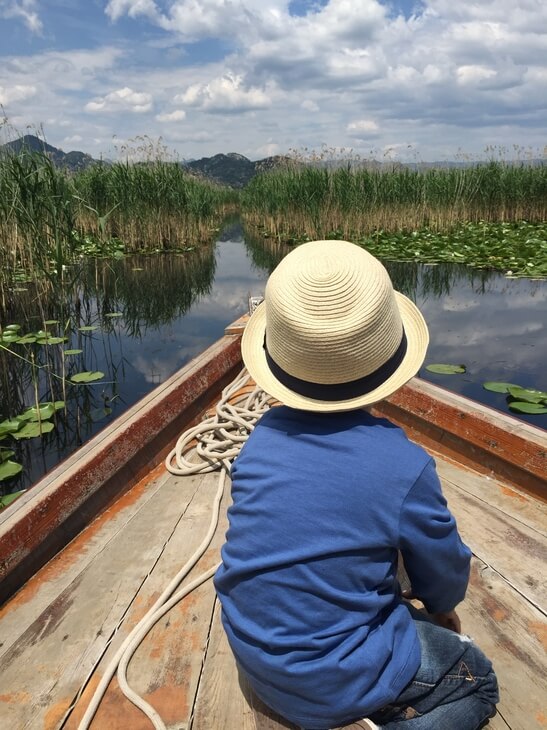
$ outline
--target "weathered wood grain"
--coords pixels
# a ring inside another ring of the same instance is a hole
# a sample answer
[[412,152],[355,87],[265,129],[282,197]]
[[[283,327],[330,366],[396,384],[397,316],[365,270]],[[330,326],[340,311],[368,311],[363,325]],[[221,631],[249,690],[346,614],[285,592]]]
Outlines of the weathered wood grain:
[[443,490],[450,508],[456,516],[459,530],[462,537],[477,557],[500,573],[523,595],[536,606],[545,606],[547,602],[547,588],[545,570],[547,559],[547,541],[535,530],[471,494],[467,493],[452,483],[444,482]]
[[504,720],[512,730],[540,730],[547,726],[546,702],[547,698],[547,622],[544,613],[538,610],[517,593],[505,579],[478,559],[474,559],[469,589],[465,600],[458,609],[462,622],[463,631],[472,636],[483,651],[492,661],[499,681],[501,701],[499,707],[501,716],[490,724],[497,727]]
[[481,500],[492,508],[496,508],[508,516],[534,530],[543,538],[547,537],[547,503],[541,501],[500,481],[494,477],[469,470],[436,455],[437,470],[442,481],[458,487],[462,493],[469,494]]
[[[128,609],[144,613],[157,597],[161,589],[153,588],[146,574],[154,571],[165,550],[165,544],[176,531],[183,515],[187,533],[178,546],[176,561],[179,569],[201,540],[206,530],[209,519],[210,490],[199,491],[204,477],[190,477],[186,480],[169,480],[152,500],[131,519],[123,532],[117,534],[22,634],[3,657],[0,679],[4,701],[1,712],[10,722],[9,727],[35,727],[54,728],[68,707],[91,668],[98,662],[114,632],[121,622],[114,644],[119,641],[130,623]],[[29,701],[23,704],[16,699],[21,692],[29,694]],[[166,579],[163,575],[160,581],[163,587]]]

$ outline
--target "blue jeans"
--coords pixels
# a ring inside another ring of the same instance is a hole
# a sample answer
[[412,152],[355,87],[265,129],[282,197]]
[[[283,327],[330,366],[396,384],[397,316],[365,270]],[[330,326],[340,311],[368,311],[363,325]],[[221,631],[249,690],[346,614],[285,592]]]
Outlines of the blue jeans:
[[499,700],[498,685],[491,663],[470,639],[438,626],[409,604],[409,608],[415,623],[421,647],[422,657],[421,665],[412,681],[407,686],[395,702],[370,715],[370,719],[384,730],[478,730],[488,718],[495,714],[495,706]]

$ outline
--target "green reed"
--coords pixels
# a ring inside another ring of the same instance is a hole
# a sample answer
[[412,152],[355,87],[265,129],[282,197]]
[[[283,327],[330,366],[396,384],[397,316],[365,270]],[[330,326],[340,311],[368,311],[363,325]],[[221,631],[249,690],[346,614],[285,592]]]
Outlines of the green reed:
[[[17,154],[5,154],[0,157],[0,285],[1,305],[6,306],[6,288],[12,288],[29,276],[39,274],[55,284],[69,283],[77,274],[73,267],[82,255],[102,251],[132,253],[143,250],[158,250],[178,248],[210,241],[221,218],[232,208],[237,197],[234,192],[193,176],[177,163],[159,160],[131,163],[97,164],[84,171],[73,173],[58,169],[46,153],[24,150]],[[111,246],[113,239],[120,245]]]
[[439,231],[448,230],[461,223],[482,221],[511,222],[524,220],[534,222],[545,221],[547,213],[547,165],[511,164],[497,161],[466,167],[419,170],[394,166],[391,170],[369,168],[351,163],[337,169],[303,164],[297,161],[257,176],[242,193],[241,204],[247,222],[263,228],[266,234],[286,239],[293,237],[320,238],[335,231],[343,237],[366,235],[378,230],[387,231],[416,230],[426,228]]

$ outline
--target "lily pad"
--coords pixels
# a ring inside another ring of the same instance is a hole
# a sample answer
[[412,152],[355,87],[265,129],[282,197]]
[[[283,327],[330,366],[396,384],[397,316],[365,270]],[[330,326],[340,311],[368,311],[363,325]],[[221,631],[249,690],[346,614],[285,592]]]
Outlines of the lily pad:
[[9,324],[3,329],[6,330],[16,332],[17,332],[21,329],[21,325],[17,324]]
[[5,461],[13,456],[15,454],[14,450],[3,448],[4,447],[0,448],[0,463]]
[[37,343],[41,345],[52,345],[59,344],[67,340],[63,337],[45,337],[43,338],[39,338],[37,339]]
[[5,331],[2,335],[0,342],[4,343],[9,344],[18,342],[20,338],[15,332],[9,331]]
[[0,464],[0,482],[10,478],[19,474],[22,470],[22,465],[16,462],[14,462],[8,459]]
[[116,318],[121,317],[124,315],[120,312],[109,312],[111,313],[106,313],[104,316],[108,318]]
[[47,420],[53,416],[55,409],[53,403],[47,403],[45,404],[41,404],[39,408],[33,407],[25,410],[18,418],[23,420],[32,422],[42,420]]
[[31,335],[24,335],[26,336],[22,336],[18,341],[18,344],[31,344],[36,343],[37,339],[35,336]]
[[81,332],[85,332],[92,331],[99,329],[99,326],[97,325],[90,325],[86,326],[83,326],[77,329]]
[[81,349],[68,349],[63,351],[63,355],[65,356],[76,355],[81,353],[84,351]]
[[84,384],[96,381],[101,379],[104,377],[104,373],[100,371],[86,371],[74,375],[69,379],[74,383],[79,383]]
[[527,389],[517,386],[508,388],[508,391],[513,398],[518,401],[523,401],[531,403],[540,403],[547,400],[547,392],[531,389]]
[[426,370],[434,373],[447,375],[465,373],[466,369],[465,365],[441,364],[432,364],[426,366]]
[[[16,492],[1,496],[0,499],[0,510],[6,507],[14,501],[27,490],[21,490]],[[21,468],[19,471],[22,471],[22,466]],[[17,466],[21,466],[18,463]]]
[[513,401],[509,403],[509,408],[514,411],[531,415],[536,415],[543,414],[547,413],[547,406],[539,403],[522,402],[518,401]]
[[93,422],[98,422],[102,420],[108,416],[112,413],[112,409],[108,407],[104,407],[102,408],[95,408],[90,411],[90,417]]
[[58,324],[58,320],[54,319],[49,319],[51,320],[45,320],[44,323],[46,325],[53,325]]
[[0,436],[12,434],[20,429],[23,423],[23,421],[19,419],[11,419],[0,422]]
[[25,424],[19,431],[12,433],[12,436],[17,439],[28,439],[38,437],[52,431],[55,426],[51,421],[42,421],[41,423],[37,421],[33,421]]
[[483,388],[487,390],[492,392],[503,393],[508,393],[510,388],[521,388],[518,385],[511,383],[492,381],[487,382],[483,383]]

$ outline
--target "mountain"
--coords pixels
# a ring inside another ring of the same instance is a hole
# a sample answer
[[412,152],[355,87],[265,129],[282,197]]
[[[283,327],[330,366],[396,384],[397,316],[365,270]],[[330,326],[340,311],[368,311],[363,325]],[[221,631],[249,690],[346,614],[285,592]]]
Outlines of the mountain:
[[183,163],[187,168],[195,173],[224,185],[236,188],[242,188],[258,173],[283,164],[288,158],[279,156],[269,157],[254,162],[242,155],[234,153],[217,154],[212,157],[205,157],[197,160],[187,161]]
[[5,153],[19,154],[22,150],[27,150],[35,152],[42,152],[48,155],[56,166],[73,171],[83,170],[96,162],[90,155],[80,151],[73,151],[66,153],[60,149],[49,144],[35,135],[25,135],[25,136],[0,146],[0,154]]

